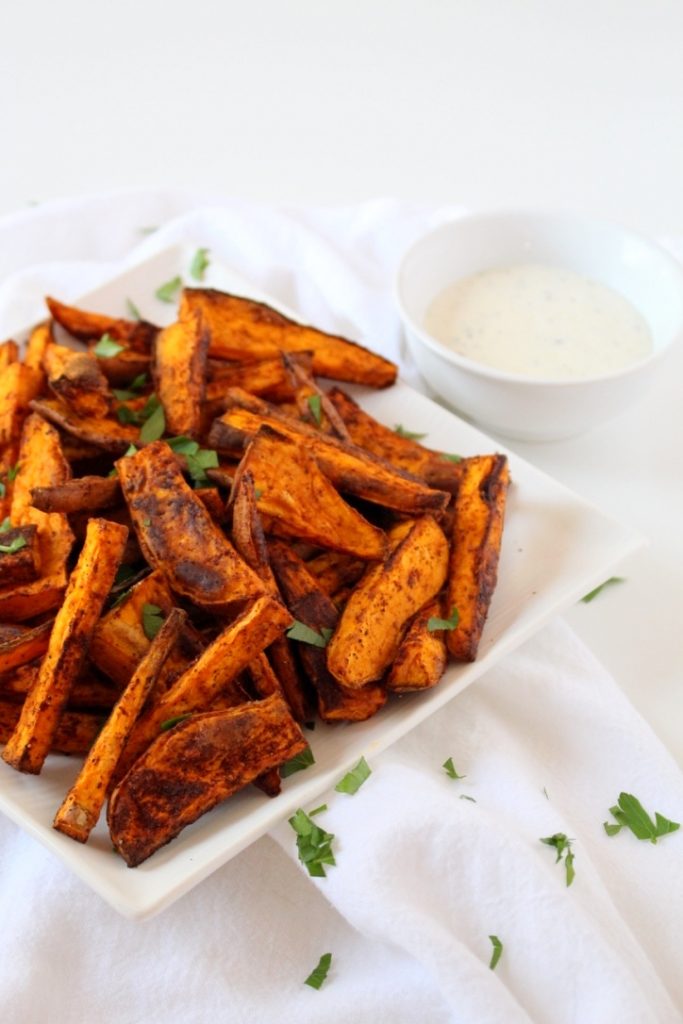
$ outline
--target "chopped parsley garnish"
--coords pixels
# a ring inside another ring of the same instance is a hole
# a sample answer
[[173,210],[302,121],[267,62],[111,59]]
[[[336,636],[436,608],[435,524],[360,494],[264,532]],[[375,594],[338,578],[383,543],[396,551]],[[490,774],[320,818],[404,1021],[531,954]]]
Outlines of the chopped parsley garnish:
[[147,380],[147,373],[141,373],[134,378],[130,383],[128,389],[121,390],[117,389],[113,389],[114,396],[120,401],[124,401],[139,398],[139,391],[145,387]]
[[464,794],[463,794],[459,796],[459,799],[464,800],[466,800],[470,802],[477,802],[476,799],[468,795]]
[[139,322],[142,318],[140,311],[136,304],[129,298],[126,298],[126,307],[127,311],[131,318]]
[[462,455],[446,453],[442,453],[442,458],[448,461],[454,463],[460,463],[463,459]]
[[281,778],[286,778],[298,772],[306,769],[315,763],[315,758],[309,745],[300,752],[280,766],[280,774]]
[[160,724],[160,731],[168,731],[181,722],[191,717],[191,713],[184,713],[166,720]]
[[607,587],[614,584],[625,582],[625,577],[611,577],[582,597],[580,602],[589,603],[603,591]]
[[9,467],[6,474],[7,476],[7,480],[10,482],[14,481],[19,473],[21,464],[17,463],[13,466]]
[[135,445],[131,444],[127,449],[123,456],[124,457],[129,457],[137,453],[138,450]]
[[155,293],[156,297],[163,302],[170,303],[174,302],[178,293],[182,287],[182,280],[180,276],[176,276],[158,287]]
[[186,436],[180,436],[168,439],[167,442],[174,452],[185,457],[187,469],[195,485],[203,485],[209,482],[205,471],[210,468],[218,468],[219,463],[217,453],[213,450],[200,448],[197,442]]
[[574,859],[574,855],[571,850],[571,845],[573,841],[567,837],[565,833],[557,833],[552,836],[540,839],[541,842],[554,848],[557,854],[556,859],[556,863],[560,862],[564,856],[565,869],[566,873],[566,885],[569,886],[574,879],[575,873],[573,865]]
[[356,766],[347,773],[335,787],[335,791],[352,795],[356,794],[365,781],[370,777],[371,770],[364,757],[361,757]]
[[322,627],[319,633],[299,620],[295,620],[294,624],[287,630],[286,634],[288,638],[317,647],[322,648],[326,647],[332,635],[333,629],[326,627]]
[[429,618],[427,622],[427,631],[432,632],[443,630],[453,631],[459,623],[459,614],[457,608],[452,608],[450,618],[446,619],[434,616]]
[[307,403],[310,411],[317,425],[320,426],[322,422],[322,404],[321,397],[316,394],[308,396]]
[[305,980],[304,983],[317,990],[319,990],[326,979],[329,971],[332,960],[332,953],[326,953],[321,956],[317,966]]
[[442,766],[448,776],[452,779],[457,780],[462,779],[467,777],[464,775],[460,775],[457,771],[454,765],[452,757],[449,757],[443,764]]
[[312,877],[326,877],[325,865],[335,865],[336,863],[331,847],[334,836],[323,829],[312,821],[312,815],[321,812],[325,805],[308,815],[300,808],[288,821],[297,836],[297,847],[299,859]]
[[631,794],[621,792],[617,804],[609,809],[616,821],[616,825],[607,821],[603,823],[606,833],[611,836],[619,833],[623,827],[628,827],[639,840],[648,840],[654,844],[663,836],[680,829],[679,823],[670,820],[655,811],[655,821],[651,818],[637,798]]
[[111,358],[123,351],[125,347],[119,344],[106,332],[94,347],[93,353],[100,358]]
[[0,552],[10,554],[14,553],[26,546],[27,543],[24,537],[19,536],[14,538],[8,545],[0,544]]
[[9,516],[4,519],[0,525],[0,533],[4,533],[12,529],[11,521]]
[[399,436],[406,439],[418,441],[424,439],[427,435],[427,433],[418,433],[412,432],[404,428],[400,423],[394,426],[394,432]]
[[190,265],[190,274],[196,281],[203,281],[207,269],[210,264],[210,260],[208,258],[209,248],[200,248],[195,252]]
[[165,430],[165,415],[163,407],[156,395],[151,395],[146,405],[141,414],[144,419],[140,432],[140,440],[144,443],[152,442],[161,438]]
[[163,624],[164,618],[161,608],[153,604],[145,603],[142,609],[142,624],[145,635],[150,641],[154,639]]
[[501,958],[503,951],[503,945],[499,938],[495,935],[488,935],[493,947],[489,968],[494,971]]

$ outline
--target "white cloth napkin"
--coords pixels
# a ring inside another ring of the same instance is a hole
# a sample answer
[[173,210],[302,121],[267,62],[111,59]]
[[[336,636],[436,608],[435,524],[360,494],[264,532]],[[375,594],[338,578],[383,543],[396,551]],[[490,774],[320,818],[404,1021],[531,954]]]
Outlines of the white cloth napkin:
[[[556,1024],[665,1024],[683,1019],[683,829],[651,846],[625,831],[610,839],[601,826],[621,790],[636,793],[647,809],[683,821],[683,775],[610,677],[559,619],[402,741],[371,762],[372,775],[355,796],[328,793],[320,824],[334,834],[337,863],[323,879],[310,880],[296,859],[294,832],[284,822],[155,919],[137,924],[118,917],[44,849],[5,819],[0,819],[0,1013],[3,1020],[73,1024],[84,1022],[314,1022],[498,1024],[534,1021]],[[136,192],[57,203],[19,213],[0,222],[0,337],[44,314],[40,297],[47,291],[73,299],[128,263],[179,240],[208,246],[215,255],[314,322],[368,339],[396,359],[403,356],[391,289],[392,272],[404,246],[427,225],[454,213],[381,201],[343,210],[277,210],[176,192]],[[540,839],[558,832],[572,836],[576,878],[567,888],[564,865]],[[326,951],[334,955],[329,977],[319,992],[302,982]],[[489,970],[492,934],[505,946],[497,969]],[[440,767],[449,756],[464,779],[452,781]],[[162,225],[154,234],[141,235],[141,227]]]

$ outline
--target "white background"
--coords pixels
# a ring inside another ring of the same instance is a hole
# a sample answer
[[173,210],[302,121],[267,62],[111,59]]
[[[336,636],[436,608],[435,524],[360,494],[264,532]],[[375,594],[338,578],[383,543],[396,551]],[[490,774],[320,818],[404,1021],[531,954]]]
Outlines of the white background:
[[[24,2],[3,5],[0,27],[0,214],[55,197],[141,185],[176,185],[275,203],[339,204],[383,196],[476,208],[511,206],[557,207],[601,215],[657,235],[683,238],[683,4],[674,0],[379,0],[246,0],[239,2],[156,0]],[[629,582],[568,613],[569,620],[597,653],[683,764],[683,661],[680,620],[683,606],[681,514],[683,494],[683,354],[651,395],[635,410],[587,437],[552,446],[516,445],[522,454],[652,538],[651,547],[624,568]]]

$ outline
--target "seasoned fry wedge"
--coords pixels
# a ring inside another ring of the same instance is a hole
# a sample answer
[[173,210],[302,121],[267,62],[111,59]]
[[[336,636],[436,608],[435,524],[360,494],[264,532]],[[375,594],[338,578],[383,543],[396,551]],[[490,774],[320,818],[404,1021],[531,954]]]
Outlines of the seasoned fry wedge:
[[[39,394],[43,383],[43,375],[40,371],[18,362],[12,362],[0,372],[0,450],[10,446],[18,446],[24,421],[28,414],[31,401]],[[11,456],[7,459],[3,459],[3,466],[11,465],[15,460]]]
[[[51,752],[72,755],[82,755],[87,753],[101,728],[103,720],[103,716],[84,712],[65,711],[58,724],[51,746]],[[0,698],[0,743],[6,743],[16,728],[21,714],[21,705]]]
[[43,368],[43,357],[48,346],[53,343],[52,328],[51,321],[47,321],[35,327],[30,334],[26,344],[23,359],[24,364],[32,369],[41,372],[41,380],[45,380],[45,374]]
[[334,596],[343,587],[356,584],[366,570],[366,563],[349,555],[332,551],[326,551],[306,562],[306,568],[314,576],[320,589],[330,597]]
[[362,410],[356,402],[340,388],[334,387],[327,394],[328,401],[334,406],[346,425],[350,439],[353,443],[390,463],[394,466],[412,474],[421,479],[431,487],[457,494],[457,491],[462,474],[462,464],[457,454],[449,454],[430,450],[411,438],[403,436],[379,422]]
[[53,827],[80,842],[86,842],[98,819],[122,749],[165,662],[178,638],[186,617],[182,610],[174,607],[169,614],[95,741],[77,778],[57,812],[53,822]]
[[358,344],[298,323],[289,319],[265,304],[207,289],[185,289],[181,302],[181,316],[188,310],[199,310],[210,331],[210,355],[243,363],[276,356],[279,351],[291,352],[308,351],[313,353],[312,370],[315,375],[377,387],[384,387],[393,383],[397,375],[396,365]]
[[397,654],[385,679],[387,690],[398,693],[409,692],[431,688],[439,682],[447,664],[447,649],[444,630],[429,630],[428,625],[431,618],[443,618],[442,602],[437,598],[427,604],[414,618],[400,644]]
[[73,350],[57,344],[51,344],[46,347],[43,358],[43,367],[47,375],[47,382],[51,390],[73,410],[77,416],[98,418],[106,416],[112,408],[113,399],[107,379],[102,373],[94,356],[86,352]]
[[[325,722],[366,720],[377,712],[386,702],[386,691],[382,686],[373,684],[354,690],[341,686],[328,671],[324,647],[301,642],[296,644],[300,658],[316,693],[319,715]],[[333,602],[318,586],[316,581],[308,572],[305,563],[288,547],[280,542],[272,542],[269,547],[273,565],[287,604],[295,618],[320,636],[322,642],[337,625],[339,614]]]
[[407,536],[394,550],[385,563],[369,568],[347,602],[336,630],[327,648],[327,662],[330,672],[342,685],[352,688],[362,687],[375,680],[380,679],[397,653],[405,625],[422,606],[439,592],[445,581],[448,569],[448,543],[442,531],[432,517],[425,516],[415,522]]
[[[90,666],[86,664],[73,684],[68,697],[68,709],[91,712],[111,710],[120,695],[120,690],[97,677]],[[22,704],[38,676],[41,661],[35,661],[29,664],[21,665],[7,674],[0,675],[0,696]]]
[[[48,620],[40,625],[24,631],[13,637],[0,642],[0,675],[9,672],[18,667],[29,663],[35,659],[43,656],[48,649],[49,639],[53,624],[53,620]],[[0,690],[3,686],[0,682]]]
[[32,507],[31,492],[34,487],[62,485],[68,478],[71,471],[62,453],[58,431],[38,415],[31,414],[25,422],[18,454],[20,470],[14,482],[10,515],[13,524],[35,526],[38,532],[40,559],[40,577],[36,580],[0,590],[0,619],[18,621],[36,616],[55,607],[61,599],[67,582],[66,564],[74,539],[66,516],[60,513],[44,513]]
[[35,684],[24,703],[19,722],[1,755],[7,764],[23,772],[39,774],[50,748],[71,687],[83,663],[88,643],[114,579],[127,536],[125,526],[93,518],[89,523],[85,543],[69,582],[64,601],[58,613],[51,633],[49,645]]
[[31,500],[34,508],[47,513],[60,512],[66,514],[71,513],[96,511],[113,507],[122,501],[122,497],[118,477],[85,476],[66,481],[59,485],[31,488]]
[[103,314],[89,312],[69,306],[50,297],[46,297],[46,303],[52,316],[68,333],[82,341],[93,339],[100,339],[105,333],[119,343],[125,344],[132,349],[144,352],[149,350],[158,330],[155,326],[143,320],[135,321],[112,317]]
[[246,698],[236,678],[292,622],[291,617],[282,604],[270,596],[263,596],[256,600],[218,636],[175,682],[168,691],[140,717],[130,737],[122,758],[124,771],[157,735],[163,723],[176,717],[211,707],[214,700],[220,696],[234,703],[241,703]]
[[497,579],[497,570],[501,544],[505,505],[509,481],[509,471],[506,456],[492,455],[469,459],[456,501],[447,589],[447,608],[457,608],[459,616],[458,627],[448,633],[447,642],[451,655],[459,661],[471,661],[475,659]]
[[116,464],[121,485],[141,548],[149,564],[163,572],[173,590],[204,607],[223,609],[237,606],[264,593],[266,587],[239,556],[204,506],[184,480],[173,452],[165,442],[154,442],[132,456],[119,460]]
[[[291,370],[286,366],[281,354],[271,358],[249,363],[230,363],[217,360],[209,360],[208,369],[209,382],[206,387],[205,403],[218,405],[230,387],[238,387],[274,402],[293,401],[295,394],[295,382],[291,381]],[[310,353],[289,354],[289,360],[310,370],[312,357]]]
[[113,843],[130,868],[135,867],[177,835],[187,825],[259,776],[294,756],[306,747],[306,741],[281,698],[274,695],[262,701],[252,702],[230,709],[193,716],[161,735],[111,794],[108,810],[108,821]]
[[[168,617],[175,605],[173,597],[162,573],[153,572],[135,585],[97,623],[90,644],[89,655],[94,665],[120,687],[126,686],[140,661],[144,658],[150,646],[150,641],[145,633],[143,623],[143,611],[146,605],[158,608],[163,619]],[[186,628],[183,634],[183,642],[171,654],[164,665],[159,682],[164,690],[183,673],[194,655],[202,649],[196,645],[196,636]],[[194,640],[195,646],[187,648]]]
[[97,358],[100,370],[111,384],[120,387],[125,387],[137,378],[144,374],[148,379],[151,374],[151,359],[149,353],[136,351],[127,348],[123,349],[115,355],[110,357],[97,356],[94,343],[88,350]]
[[129,424],[122,424],[113,419],[86,417],[77,415],[59,400],[41,398],[33,400],[30,405],[33,410],[49,421],[80,440],[115,455],[122,455],[130,446],[139,443],[139,429]]
[[[355,446],[325,435],[272,409],[267,412],[255,411],[235,405],[213,422],[208,441],[212,447],[230,452],[242,451],[262,426],[268,426],[296,442],[315,458],[320,468],[338,490],[352,494],[371,502],[410,515],[416,515],[426,512],[438,513],[444,510],[450,498],[449,494],[429,487],[419,480]],[[231,398],[244,401],[234,390]]]
[[167,433],[197,438],[201,427],[201,403],[204,397],[207,351],[209,335],[202,322],[200,314],[195,311],[160,331],[154,344],[153,375],[157,394],[164,408]]
[[0,344],[0,371],[10,364],[18,361],[19,355],[19,348],[15,340],[9,339]]
[[0,587],[4,587],[22,583],[36,579],[39,574],[40,561],[39,540],[36,526],[32,524],[7,529],[0,532]]
[[268,427],[262,427],[255,436],[243,458],[235,478],[235,487],[239,486],[240,475],[247,471],[253,476],[259,511],[276,522],[278,533],[344,552],[366,560],[381,560],[386,550],[386,538],[381,530],[373,526],[342,499],[306,449]]

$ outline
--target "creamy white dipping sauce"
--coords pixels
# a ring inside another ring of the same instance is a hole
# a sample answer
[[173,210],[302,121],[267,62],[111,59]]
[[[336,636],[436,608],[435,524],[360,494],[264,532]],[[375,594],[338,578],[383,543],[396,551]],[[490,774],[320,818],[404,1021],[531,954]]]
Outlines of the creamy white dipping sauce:
[[538,264],[520,264],[480,272],[451,284],[435,298],[425,315],[425,328],[436,339],[464,357],[511,373],[538,378],[567,379],[594,376],[618,370],[649,355],[653,345],[650,330],[642,315],[622,296],[606,286],[567,269]]

